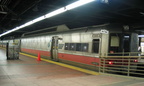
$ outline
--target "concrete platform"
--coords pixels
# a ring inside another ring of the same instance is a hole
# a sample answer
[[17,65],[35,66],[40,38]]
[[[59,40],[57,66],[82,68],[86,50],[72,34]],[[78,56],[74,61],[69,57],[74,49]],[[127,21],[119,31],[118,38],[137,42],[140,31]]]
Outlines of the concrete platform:
[[104,75],[102,74],[98,75],[94,75],[79,71],[58,65],[56,65],[56,64],[43,61],[38,61],[34,58],[29,57],[24,55],[20,55],[20,59],[18,60],[6,60],[5,51],[1,49],[0,50],[0,86],[143,86],[144,84],[144,79],[134,78],[123,77],[110,75]]

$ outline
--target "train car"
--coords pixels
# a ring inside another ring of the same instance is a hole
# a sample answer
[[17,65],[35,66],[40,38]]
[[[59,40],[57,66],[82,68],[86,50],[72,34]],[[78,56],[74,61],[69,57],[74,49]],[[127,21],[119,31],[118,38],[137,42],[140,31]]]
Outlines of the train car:
[[99,70],[100,61],[100,57],[114,55],[113,53],[120,52],[136,52],[137,50],[138,44],[137,40],[138,42],[137,34],[135,33],[126,33],[126,34],[121,31],[114,30],[110,30],[109,28],[104,25],[105,26],[95,26],[79,28],[71,30],[61,31],[57,31],[41,34],[40,33],[36,35],[23,36],[21,39],[21,52],[28,53],[28,54],[37,55],[39,52],[41,56],[41,57],[46,59],[50,59],[56,61],[58,61],[74,65],[85,68],[93,70]]

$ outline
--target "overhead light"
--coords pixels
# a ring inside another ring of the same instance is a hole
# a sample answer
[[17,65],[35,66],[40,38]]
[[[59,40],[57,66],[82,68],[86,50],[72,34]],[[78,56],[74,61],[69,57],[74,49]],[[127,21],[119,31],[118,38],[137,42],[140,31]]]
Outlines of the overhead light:
[[21,29],[19,28],[21,27],[17,27],[11,30],[15,31]]
[[78,1],[66,6],[54,11],[45,15],[46,18],[50,18],[51,17],[62,13],[68,10],[70,10],[83,5],[89,3],[93,1],[96,1],[94,0],[80,0]]
[[30,21],[24,24],[25,27],[30,25],[34,23],[33,21],[34,20]]
[[49,18],[62,13],[66,12],[68,10],[74,9],[75,8],[86,4],[97,0],[80,0],[78,1],[77,1],[64,7],[58,9],[54,11],[49,13],[37,18],[26,23],[13,29],[6,32],[2,34],[0,34],[0,37],[4,35],[8,34],[15,31],[28,26],[40,21],[45,20],[43,19]]
[[42,17],[39,17],[33,20],[34,23],[38,22],[45,19],[45,16],[40,16]]
[[69,10],[70,10],[83,5],[89,3],[93,1],[96,1],[94,0],[80,0],[78,1],[66,6],[66,9]]
[[57,15],[66,11],[66,9],[67,8],[63,7],[59,9],[49,13],[44,16],[47,18],[49,18],[53,16]]
[[138,35],[138,37],[144,37],[144,35]]

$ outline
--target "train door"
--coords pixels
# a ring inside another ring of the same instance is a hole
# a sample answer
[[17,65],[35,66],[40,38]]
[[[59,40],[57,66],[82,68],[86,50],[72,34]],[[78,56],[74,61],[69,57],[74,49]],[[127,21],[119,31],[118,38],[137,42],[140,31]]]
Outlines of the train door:
[[130,52],[130,35],[124,35],[123,40],[123,51],[121,52]]
[[93,48],[92,46],[93,50],[93,53],[97,53],[98,55],[99,51],[99,44],[100,40],[98,39],[93,39]]
[[58,61],[58,36],[54,36],[52,37],[51,50],[51,59],[55,61]]
[[101,67],[99,67],[101,63],[101,62],[100,58],[106,55],[106,54],[108,50],[107,46],[108,48],[108,34],[104,34],[103,33],[99,34],[96,38],[96,34],[95,33],[95,38],[93,38],[92,43],[92,51],[95,55],[96,56],[98,57],[94,58],[94,62],[91,63],[96,65],[94,66],[96,67],[95,70],[97,71],[101,70],[99,68]]
[[123,40],[123,52],[138,52],[138,47],[139,43],[138,34],[136,33],[132,33],[130,34],[124,35]]
[[92,52],[98,54],[100,56],[105,56],[108,50],[108,38],[109,38],[108,34],[109,36],[108,31],[107,33],[93,34],[92,38],[93,37],[92,43],[93,41],[92,46]]

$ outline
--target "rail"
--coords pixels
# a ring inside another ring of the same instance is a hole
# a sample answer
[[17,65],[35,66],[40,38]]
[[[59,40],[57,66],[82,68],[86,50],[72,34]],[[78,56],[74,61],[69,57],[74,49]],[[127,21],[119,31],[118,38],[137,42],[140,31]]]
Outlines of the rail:
[[142,53],[136,52],[132,52],[130,53],[121,53],[107,54],[107,56],[101,56],[100,61],[99,72],[104,73],[108,73],[117,74],[131,76],[143,76],[144,78],[144,56],[139,55]]

